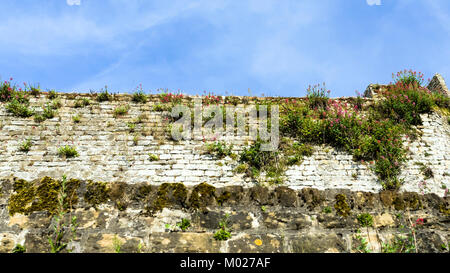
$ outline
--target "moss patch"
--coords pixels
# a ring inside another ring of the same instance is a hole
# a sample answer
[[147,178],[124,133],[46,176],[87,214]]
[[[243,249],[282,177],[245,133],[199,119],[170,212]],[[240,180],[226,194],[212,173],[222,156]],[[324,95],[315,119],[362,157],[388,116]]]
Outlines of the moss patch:
[[150,214],[154,214],[156,212],[161,211],[165,207],[172,205],[181,207],[185,207],[185,203],[187,198],[187,190],[183,183],[163,183],[158,189],[156,198],[153,203],[152,206],[147,209]]
[[447,216],[450,216],[450,208],[448,208],[448,206],[443,202],[439,204],[439,211],[443,214]]
[[232,194],[228,191],[223,192],[217,199],[216,199],[219,205],[222,206],[224,202],[228,201],[230,199],[231,195]]
[[107,202],[109,198],[109,194],[110,190],[106,182],[95,182],[89,181],[84,195],[84,199],[87,203],[96,208],[99,204],[105,203]]
[[404,210],[405,208],[405,203],[401,197],[402,196],[398,196],[394,199],[393,204],[395,209],[398,210]]
[[346,200],[346,196],[343,194],[337,194],[335,198],[336,200],[334,207],[336,209],[337,213],[338,214],[344,217],[346,217],[349,215],[351,210]]
[[385,206],[388,207],[392,206],[393,203],[396,196],[396,193],[393,191],[389,190],[385,190],[381,192],[380,193],[379,195],[381,203]]
[[29,214],[30,205],[33,200],[35,196],[35,190],[32,183],[28,182],[24,180],[20,179],[13,183],[13,188],[16,194],[11,195],[8,205],[9,214],[12,216],[16,213]]
[[137,200],[141,199],[145,199],[150,193],[152,190],[152,186],[150,185],[143,185],[139,187],[137,191]]
[[417,193],[404,193],[403,195],[399,194],[396,196],[393,202],[394,208],[397,210],[404,210],[408,208],[415,210],[422,209],[423,207],[422,201]]
[[301,197],[302,199],[306,204],[309,209],[312,209],[316,207],[321,205],[324,200],[324,198],[319,190],[311,188],[303,188],[301,191]]
[[403,199],[405,202],[405,203],[410,209],[415,210],[422,209],[423,207],[423,205],[420,197],[417,193],[411,192],[409,193],[404,193],[403,195]]
[[[56,180],[49,177],[45,177],[36,183],[29,182],[21,179],[14,181],[13,188],[16,193],[12,195],[8,203],[9,214],[12,216],[16,213],[21,213],[27,215],[35,211],[46,211],[51,214],[55,214],[58,206],[58,202],[57,199],[61,185],[61,181]],[[72,207],[79,201],[76,193],[80,183],[80,180],[72,179],[67,182],[67,195],[64,201]]]
[[110,189],[108,193],[109,194],[109,198],[113,201],[116,206],[116,208],[120,210],[121,211],[125,210],[127,207],[127,203],[125,199],[126,183],[122,182],[116,182],[111,184]]
[[195,209],[204,208],[209,205],[213,204],[216,199],[215,193],[216,189],[213,186],[206,183],[202,183],[194,187],[194,188],[189,199],[190,206]]

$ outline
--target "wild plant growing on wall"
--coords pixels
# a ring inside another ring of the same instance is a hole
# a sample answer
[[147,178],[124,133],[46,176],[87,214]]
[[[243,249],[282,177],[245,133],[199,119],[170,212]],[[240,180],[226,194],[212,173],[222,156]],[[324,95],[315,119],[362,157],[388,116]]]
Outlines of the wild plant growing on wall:
[[106,85],[105,88],[101,90],[99,94],[97,96],[97,100],[98,102],[102,102],[111,100],[111,96],[109,92],[108,91],[108,90]]
[[75,148],[76,147],[68,146],[70,145],[66,145],[61,147],[58,149],[58,154],[63,157],[70,158],[74,157],[78,157],[79,155]]
[[70,209],[70,204],[67,204],[66,200],[68,200],[67,192],[66,187],[67,183],[67,179],[66,175],[63,175],[60,190],[58,196],[58,205],[57,209],[56,214],[53,219],[53,234],[47,238],[50,245],[52,253],[58,253],[66,249],[68,245],[75,237],[77,225],[77,220],[76,216],[70,217],[70,221],[68,224],[65,216],[67,209]]
[[318,84],[313,86],[310,85],[307,90],[307,98],[309,102],[310,107],[313,109],[321,108],[321,109],[325,108],[331,91],[326,89],[326,86],[324,82],[323,85]]
[[135,92],[133,94],[132,101],[138,103],[146,103],[147,101],[147,97],[144,92],[142,86],[142,84],[140,84],[137,88]]
[[411,69],[409,70],[405,69],[403,70],[396,73],[396,74],[392,73],[392,77],[394,81],[394,84],[400,83],[403,85],[407,86],[411,84],[412,85],[422,86],[422,85],[424,81],[424,74],[420,72],[414,71]]
[[430,112],[436,103],[435,96],[427,89],[420,86],[423,82],[421,73],[404,71],[399,73],[395,83],[390,85],[381,93],[382,99],[367,111],[361,113],[359,105],[351,105],[334,100],[328,99],[325,104],[317,105],[316,102],[311,103],[311,98],[326,98],[326,93],[324,88],[318,90],[316,86],[308,90],[308,103],[285,101],[281,108],[280,130],[283,135],[296,139],[300,142],[318,144],[324,143],[347,151],[354,155],[355,159],[364,162],[372,162],[373,169],[380,179],[385,189],[396,189],[403,183],[396,177],[399,175],[402,163],[406,160],[406,150],[401,140],[404,135],[414,137],[415,131],[414,125],[421,124],[420,114]]

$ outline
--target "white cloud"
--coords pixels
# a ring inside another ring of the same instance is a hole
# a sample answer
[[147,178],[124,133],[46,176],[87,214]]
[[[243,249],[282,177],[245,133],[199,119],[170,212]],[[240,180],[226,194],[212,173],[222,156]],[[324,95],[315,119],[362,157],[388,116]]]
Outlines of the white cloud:
[[81,0],[67,0],[67,2],[66,0],[67,4],[71,6],[76,5],[81,5]]
[[371,6],[374,5],[381,5],[381,0],[366,0],[367,4]]

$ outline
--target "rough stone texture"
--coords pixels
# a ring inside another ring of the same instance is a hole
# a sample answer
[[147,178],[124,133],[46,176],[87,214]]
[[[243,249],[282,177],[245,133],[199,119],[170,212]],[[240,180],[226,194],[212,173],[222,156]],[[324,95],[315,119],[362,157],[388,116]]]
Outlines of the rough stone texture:
[[[205,153],[205,142],[201,139],[176,142],[166,138],[167,123],[165,113],[153,111],[153,106],[159,103],[159,98],[155,96],[145,104],[132,103],[130,95],[117,95],[113,101],[99,103],[90,95],[60,94],[61,107],[55,118],[37,124],[32,118],[16,118],[7,113],[4,107],[0,107],[0,178],[11,177],[28,180],[34,180],[45,176],[60,177],[66,173],[69,178],[98,181],[130,183],[148,182],[154,185],[165,183],[180,182],[190,186],[205,182],[217,187],[236,186],[248,187],[252,185],[251,180],[232,171],[239,163],[229,158],[218,160]],[[382,186],[368,164],[353,161],[352,155],[327,146],[318,146],[312,156],[306,157],[301,165],[290,167],[286,173],[286,186],[293,189],[309,187],[320,189],[348,189],[356,191],[379,192]],[[431,168],[436,175],[427,183],[430,191],[443,197],[442,185],[450,186],[449,170],[450,130],[445,118],[434,113],[429,115],[423,115],[423,136],[409,145],[414,157],[402,171],[406,191],[418,191],[417,186],[421,180],[420,167],[414,162],[422,162]],[[234,144],[233,150],[239,153],[248,143],[248,137],[224,135],[222,139]],[[80,156],[75,158],[61,158],[57,152],[58,148],[66,144],[75,146]],[[113,113],[115,108],[127,104],[131,106],[129,112],[125,116],[114,117]],[[74,108],[76,98],[89,97],[92,105],[82,108]],[[30,138],[32,142],[31,150],[27,153],[18,151],[19,146],[26,138]],[[42,95],[37,98],[32,98],[31,105],[37,108],[49,101]],[[127,123],[135,121],[139,115],[145,116],[141,123],[137,123],[134,132],[130,132]],[[82,115],[80,123],[74,123],[71,117],[76,114]],[[158,155],[159,160],[151,161],[148,154]],[[382,87],[375,85],[377,90]]]
[[[130,95],[119,95],[109,102],[98,103],[89,94],[59,94],[62,107],[55,118],[37,124],[32,118],[16,118],[6,113],[4,107],[0,107],[0,252],[8,252],[18,244],[24,245],[28,252],[49,252],[48,236],[52,235],[54,220],[47,211],[33,211],[11,215],[9,207],[12,196],[19,194],[14,189],[14,183],[22,179],[37,185],[47,176],[58,180],[64,173],[71,179],[80,179],[80,184],[76,190],[77,200],[71,212],[77,219],[76,237],[68,246],[75,252],[114,252],[120,244],[120,252],[354,252],[358,243],[354,235],[359,226],[357,216],[362,213],[370,213],[374,219],[374,226],[360,235],[368,239],[370,250],[381,251],[381,242],[389,242],[393,236],[402,232],[400,227],[408,223],[402,220],[423,218],[425,223],[417,229],[418,251],[423,252],[448,252],[450,239],[449,200],[443,188],[450,188],[450,129],[445,119],[437,113],[423,115],[422,135],[414,141],[404,140],[410,151],[411,158],[403,168],[400,178],[406,181],[399,192],[381,191],[382,186],[370,168],[370,163],[362,164],[353,160],[351,155],[328,146],[317,146],[312,156],[304,158],[302,165],[290,167],[286,172],[286,181],[282,186],[269,188],[255,185],[250,179],[232,172],[239,162],[228,157],[220,160],[204,153],[205,143],[202,139],[176,142],[166,138],[167,124],[164,113],[151,110],[160,100],[155,95],[145,104],[132,103]],[[228,212],[232,237],[226,241],[217,241],[212,237],[219,228],[219,223]],[[81,156],[67,159],[58,156],[57,149],[65,144],[74,145]],[[248,145],[247,137],[226,137],[222,139],[232,141],[234,152],[238,152]],[[106,187],[93,204],[88,197],[92,195],[92,182],[106,182]],[[88,96],[93,104],[84,108],[74,108],[75,99]],[[114,108],[125,104],[132,106],[125,116],[113,117]],[[425,181],[418,162],[432,169],[433,177]],[[27,153],[18,151],[18,147],[28,137],[32,142],[31,150]],[[37,108],[49,101],[42,95],[31,100],[31,105]],[[191,226],[183,233],[176,225],[184,218],[190,220]],[[140,114],[145,116],[132,133],[126,123],[135,121]],[[74,123],[71,117],[76,114],[82,115],[80,123]],[[160,160],[151,161],[148,154],[156,154]],[[214,190],[207,192],[204,182],[212,186]],[[374,94],[381,86],[373,86]],[[373,99],[365,99],[369,104]]]
[[[233,187],[227,189],[231,195],[240,195],[240,202],[218,203],[217,198],[204,209],[194,209],[188,202],[185,208],[179,208],[177,201],[169,198],[163,209],[149,216],[146,209],[149,204],[149,197],[156,194],[158,187],[154,187],[144,195],[127,201],[127,208],[118,210],[116,196],[110,194],[107,201],[94,208],[89,206],[84,197],[87,181],[80,181],[79,198],[70,215],[76,216],[78,225],[74,239],[68,246],[75,252],[116,252],[119,245],[120,252],[271,252],[357,252],[358,241],[355,236],[356,229],[361,229],[363,237],[370,239],[368,248],[374,251],[381,251],[381,243],[389,243],[394,235],[406,234],[401,226],[408,226],[408,219],[415,223],[416,219],[422,218],[424,223],[416,228],[417,232],[418,250],[422,252],[449,252],[447,246],[450,241],[450,211],[449,197],[441,198],[434,194],[421,195],[414,193],[384,192],[380,193],[354,192],[347,190],[330,190],[320,191],[309,188],[295,191],[282,186],[266,189],[271,204],[261,205],[260,199],[255,198],[254,194],[260,187],[245,188]],[[45,211],[32,212],[28,215],[17,214],[9,216],[7,200],[15,193],[12,189],[5,192],[0,207],[0,252],[9,252],[18,244],[24,245],[28,252],[49,252],[48,236],[52,236],[52,217]],[[224,241],[214,240],[214,233],[220,229],[219,222],[223,220],[226,214],[230,215],[226,226],[231,232],[231,239]],[[348,217],[340,216],[334,206],[339,195],[344,195],[349,209]],[[356,218],[363,213],[369,213],[374,217],[374,227],[367,230],[361,227]],[[135,192],[146,184],[125,184],[124,192]],[[183,232],[177,225],[183,218],[190,220],[190,226]],[[187,187],[186,200],[193,193],[195,187]],[[321,202],[312,205],[313,196]],[[3,184],[14,182],[4,180]]]
[[434,75],[427,88],[432,91],[441,93],[450,96],[450,92],[446,85],[444,78],[439,74],[438,73]]

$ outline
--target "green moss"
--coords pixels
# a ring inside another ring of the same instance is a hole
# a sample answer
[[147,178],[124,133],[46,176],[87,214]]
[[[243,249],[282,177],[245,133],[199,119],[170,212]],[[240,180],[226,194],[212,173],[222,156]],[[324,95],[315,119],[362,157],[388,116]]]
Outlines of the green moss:
[[90,181],[87,186],[87,188],[84,197],[85,201],[94,207],[97,207],[97,205],[108,202],[109,197],[109,192],[110,190],[106,182],[94,182]]
[[234,169],[234,172],[239,173],[237,174],[245,173],[248,169],[249,168],[248,164],[244,163],[239,165]]
[[32,183],[26,181],[21,179],[14,182],[13,188],[16,194],[12,194],[8,203],[8,207],[9,213],[12,217],[16,213],[28,214],[31,203],[35,196],[35,190]]
[[207,205],[211,203],[214,198],[215,201],[215,194],[216,188],[206,183],[202,183],[194,187],[194,188],[189,199],[189,204],[190,202],[191,207],[197,209],[206,207]]
[[48,177],[44,177],[40,182],[36,190],[36,198],[33,203],[30,209],[33,211],[39,211],[46,210],[53,214],[57,213],[58,204],[57,200],[61,184],[58,181]]
[[78,203],[78,198],[77,191],[81,183],[81,181],[77,179],[70,179],[66,184],[66,191],[67,195],[64,201],[65,203],[69,205],[69,208],[71,208]]
[[402,197],[401,196],[397,196],[394,200],[393,204],[395,209],[398,210],[405,210],[405,203]]
[[224,202],[225,202],[230,199],[231,195],[231,193],[227,191],[224,192],[216,199],[219,204],[220,205],[222,206]]
[[[53,215],[57,212],[58,202],[58,196],[61,185],[61,181],[56,180],[49,177],[43,177],[38,183],[34,184],[32,182],[28,182],[24,180],[18,180],[13,183],[13,188],[16,194],[11,195],[8,205],[9,213],[11,216],[17,213],[21,213],[27,215],[35,211],[46,211]],[[70,204],[70,207],[74,205],[78,202],[78,198],[76,192],[81,181],[74,179],[70,179],[67,184],[67,195],[65,199],[66,204]]]
[[150,185],[143,185],[138,188],[138,197],[142,198],[146,198],[148,196],[152,189],[152,186]]
[[116,201],[115,204],[116,208],[120,211],[122,211],[126,210],[126,205],[124,204],[120,201]]
[[158,189],[156,198],[152,206],[148,210],[149,214],[153,214],[156,212],[160,211],[165,207],[169,206],[171,203],[184,207],[187,196],[187,190],[183,183],[163,183]]
[[343,194],[339,194],[335,196],[336,202],[334,206],[334,207],[339,215],[346,217],[350,214],[350,210],[351,210],[346,200],[346,196]]
[[421,200],[418,194],[416,193],[405,193],[403,196],[403,198],[406,204],[410,209],[415,210],[422,209],[423,207]]
[[439,211],[443,214],[447,216],[450,216],[450,209],[448,208],[447,208],[446,204],[442,202],[442,203],[439,204]]

